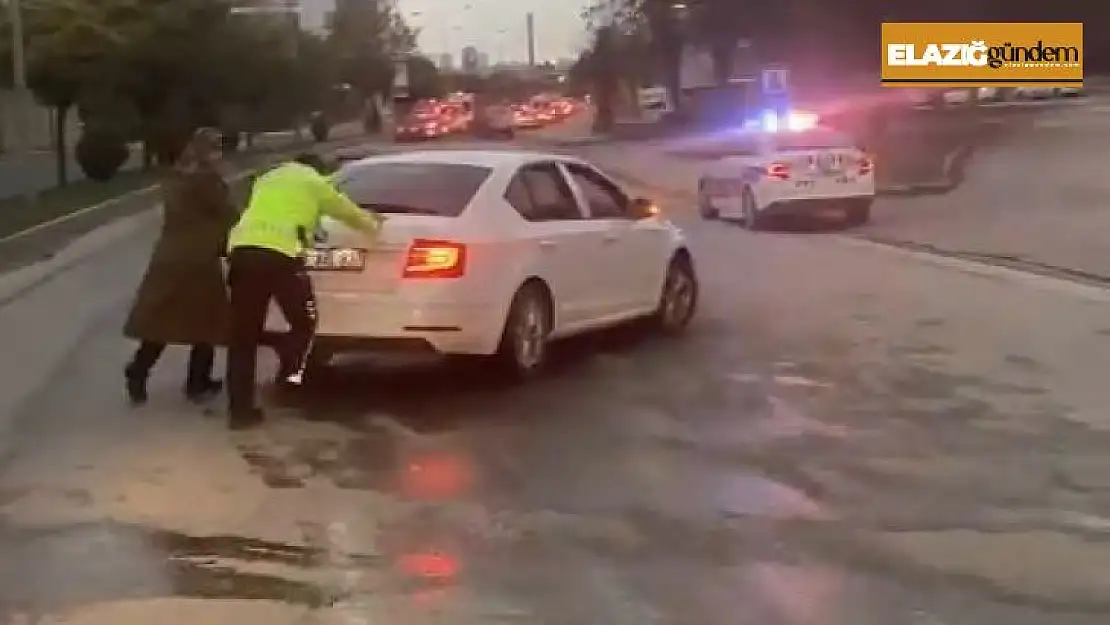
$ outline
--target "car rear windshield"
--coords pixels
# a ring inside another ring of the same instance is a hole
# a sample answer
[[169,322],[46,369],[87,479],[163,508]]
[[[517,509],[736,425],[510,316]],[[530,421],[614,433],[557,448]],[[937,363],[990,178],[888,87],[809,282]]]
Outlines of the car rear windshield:
[[810,132],[786,133],[775,137],[774,142],[778,151],[798,151],[824,149],[847,148],[853,147],[851,140],[847,137],[839,133],[823,131]]
[[455,217],[461,214],[492,171],[489,167],[450,163],[364,163],[353,166],[347,171],[340,174],[337,180],[338,187],[360,206],[385,214],[416,214]]

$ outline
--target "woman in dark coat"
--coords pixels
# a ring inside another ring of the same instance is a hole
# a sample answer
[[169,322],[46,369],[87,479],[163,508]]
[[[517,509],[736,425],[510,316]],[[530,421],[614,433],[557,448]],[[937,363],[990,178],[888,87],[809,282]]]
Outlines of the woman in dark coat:
[[200,401],[222,389],[222,382],[212,378],[215,346],[225,344],[230,314],[221,261],[228,231],[239,217],[231,202],[228,186],[217,169],[220,153],[220,135],[214,129],[201,129],[195,133],[173,169],[161,185],[164,217],[162,229],[124,329],[125,335],[141,342],[125,371],[127,392],[133,404],[141,404],[147,401],[147,382],[151,369],[168,344],[191,346],[185,388],[188,399]]

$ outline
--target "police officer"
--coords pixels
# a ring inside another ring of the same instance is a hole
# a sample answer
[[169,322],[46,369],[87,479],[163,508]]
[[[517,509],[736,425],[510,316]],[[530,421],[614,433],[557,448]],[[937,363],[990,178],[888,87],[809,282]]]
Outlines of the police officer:
[[[258,425],[265,417],[256,404],[255,387],[257,348],[262,343],[273,346],[279,355],[278,383],[300,384],[316,327],[316,305],[311,283],[305,267],[304,254],[322,216],[326,215],[373,236],[378,235],[384,218],[370,211],[363,210],[336,189],[326,175],[327,167],[322,158],[314,154],[304,154],[271,170],[255,180],[247,207],[229,235],[228,248],[230,298],[232,310],[232,323],[227,360],[229,414],[228,426],[234,430]],[[289,331],[282,336],[270,336],[264,330],[271,297],[276,301],[289,326]]]

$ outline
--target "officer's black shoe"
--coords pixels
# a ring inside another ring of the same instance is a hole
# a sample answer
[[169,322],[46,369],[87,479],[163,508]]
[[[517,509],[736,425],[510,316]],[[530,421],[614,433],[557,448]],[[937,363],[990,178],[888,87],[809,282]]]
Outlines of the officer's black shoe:
[[144,374],[138,374],[129,367],[125,369],[126,391],[131,404],[137,406],[145,404],[148,400],[147,381],[147,376]]
[[223,381],[218,379],[207,379],[198,383],[192,382],[187,383],[185,389],[185,394],[188,400],[195,403],[202,403],[220,392],[223,388]]
[[265,420],[264,412],[258,408],[244,410],[234,410],[229,412],[227,425],[230,430],[247,430],[261,425]]

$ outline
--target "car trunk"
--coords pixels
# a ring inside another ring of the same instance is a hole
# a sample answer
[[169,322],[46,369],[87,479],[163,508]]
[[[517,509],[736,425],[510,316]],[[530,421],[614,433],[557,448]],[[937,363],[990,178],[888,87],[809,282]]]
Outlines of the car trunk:
[[855,181],[861,174],[860,164],[861,154],[855,148],[814,148],[780,152],[777,161],[788,165],[790,179],[805,185],[814,192],[822,192],[831,191],[846,183]]
[[362,233],[354,230],[336,221],[328,219],[322,224],[321,235],[317,237],[316,254],[327,253],[342,255],[345,250],[360,250],[364,261],[362,268],[337,266],[343,263],[318,263],[313,269],[310,262],[310,272],[315,288],[321,292],[367,292],[388,293],[397,289],[401,281],[408,249],[415,239],[434,239],[440,237],[444,227],[452,218],[437,216],[388,214],[379,239],[375,242]]

